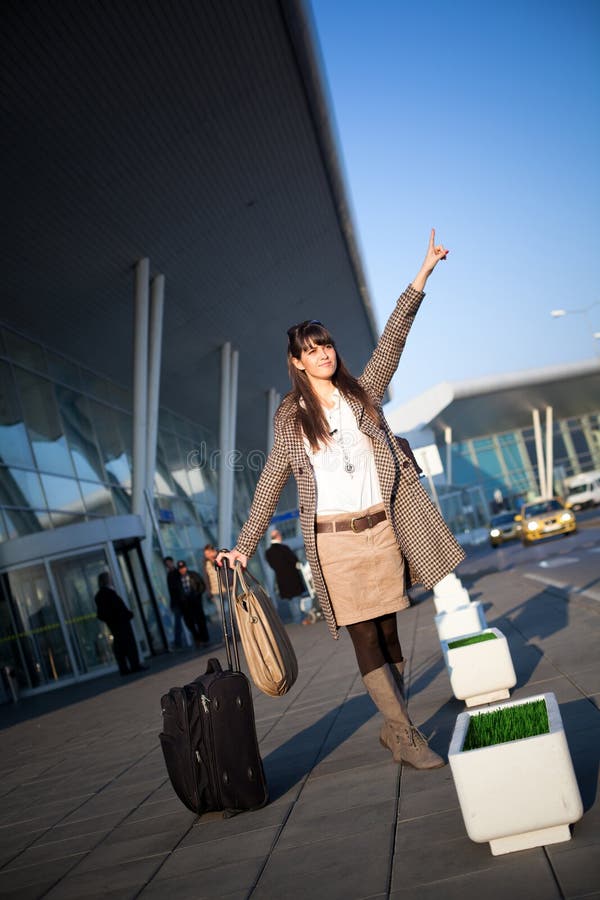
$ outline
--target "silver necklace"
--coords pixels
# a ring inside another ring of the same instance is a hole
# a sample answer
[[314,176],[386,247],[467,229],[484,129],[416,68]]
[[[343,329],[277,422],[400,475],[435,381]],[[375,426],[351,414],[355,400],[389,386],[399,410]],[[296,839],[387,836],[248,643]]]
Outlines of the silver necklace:
[[[350,458],[344,443],[341,416],[341,397],[339,398],[338,413],[338,428],[334,428],[329,434],[334,438],[341,448],[344,466],[344,471],[352,477],[355,471],[355,467]],[[329,417],[330,424],[332,424],[331,419]]]

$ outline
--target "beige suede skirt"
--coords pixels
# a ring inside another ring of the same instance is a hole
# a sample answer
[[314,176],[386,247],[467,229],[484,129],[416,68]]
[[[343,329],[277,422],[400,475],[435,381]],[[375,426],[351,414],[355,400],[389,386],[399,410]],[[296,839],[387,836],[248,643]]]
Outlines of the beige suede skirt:
[[[373,526],[358,533],[347,531],[316,533],[317,550],[324,578],[338,626],[353,624],[407,608],[410,604],[405,588],[404,559],[396,542],[391,524],[387,518]],[[348,515],[335,514],[317,517],[317,523],[348,519]],[[353,515],[356,517],[377,513],[383,509],[382,503]]]

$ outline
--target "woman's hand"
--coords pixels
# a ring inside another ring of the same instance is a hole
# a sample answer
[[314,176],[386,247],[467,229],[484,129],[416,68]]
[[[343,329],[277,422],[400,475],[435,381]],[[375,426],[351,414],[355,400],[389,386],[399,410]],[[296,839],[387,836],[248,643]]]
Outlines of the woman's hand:
[[449,251],[442,244],[435,245],[435,229],[431,229],[429,243],[425,259],[418,274],[411,285],[416,289],[422,291],[429,276],[437,264],[441,260],[445,260]]
[[216,561],[217,565],[222,566],[222,559],[226,558],[232,568],[234,567],[236,562],[239,561],[244,569],[247,567],[248,560],[247,556],[234,549],[234,550],[226,552],[221,551],[217,554]]

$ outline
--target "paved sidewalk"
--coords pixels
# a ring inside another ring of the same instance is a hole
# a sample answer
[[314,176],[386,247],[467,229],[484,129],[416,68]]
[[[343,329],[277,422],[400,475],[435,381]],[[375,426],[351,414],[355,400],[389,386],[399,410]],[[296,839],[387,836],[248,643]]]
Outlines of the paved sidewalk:
[[[172,685],[185,683],[201,671],[207,656],[181,655],[154,660],[151,673],[126,681],[114,676],[0,709],[1,770],[0,787],[0,897],[63,900],[86,898],[216,898],[266,900],[325,898],[332,900],[428,900],[432,898],[539,900],[600,896],[600,806],[596,800],[600,735],[599,609],[575,596],[567,600],[516,572],[479,571],[472,563],[459,572],[473,599],[484,601],[489,624],[498,625],[508,637],[518,676],[517,697],[553,690],[559,701],[586,810],[570,842],[492,858],[487,844],[474,844],[466,835],[449,767],[426,773],[396,766],[378,743],[379,715],[364,692],[347,635],[334,644],[322,622],[310,627],[289,626],[300,663],[299,681],[286,698],[255,697],[259,736],[272,799],[265,809],[226,820],[214,814],[197,819],[180,804],[167,781],[157,737],[160,727],[160,695]],[[432,597],[422,592],[413,607],[400,615],[403,649],[409,660],[410,710],[414,720],[432,737],[432,747],[445,754],[461,703],[452,698],[434,626]]]

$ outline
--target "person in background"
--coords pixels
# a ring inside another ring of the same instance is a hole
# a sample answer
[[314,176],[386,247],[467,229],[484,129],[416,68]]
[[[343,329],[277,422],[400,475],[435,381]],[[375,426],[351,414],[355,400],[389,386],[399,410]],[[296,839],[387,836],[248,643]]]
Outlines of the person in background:
[[210,613],[211,621],[219,621],[219,611],[220,607],[219,592],[219,583],[217,570],[215,568],[215,561],[217,557],[217,551],[213,544],[207,543],[204,548],[204,564],[205,580],[208,586],[208,592],[210,596],[210,600],[214,608]]
[[173,643],[174,649],[181,649],[183,645],[182,641],[183,627],[183,610],[180,605],[180,583],[179,574],[172,556],[166,556],[163,560],[166,569],[167,581],[170,603],[170,608],[173,615],[174,625]]
[[330,330],[313,318],[288,328],[288,368],[292,387],[274,416],[274,442],[258,482],[248,518],[232,551],[218,555],[218,564],[225,555],[231,564],[246,566],[269,525],[286,482],[292,473],[297,483],[301,530],[319,602],[333,638],[338,639],[340,625],[348,629],[366,690],[384,717],[379,739],[396,761],[429,770],[446,764],[428,745],[427,737],[412,723],[400,684],[404,665],[397,625],[397,612],[409,606],[405,585],[405,573],[429,589],[453,570],[465,556],[423,487],[411,459],[404,453],[381,410],[385,393],[399,363],[410,330],[424,296],[424,286],[439,261],[446,258],[448,250],[436,243],[433,228],[425,258],[413,282],[402,293],[362,374],[357,379],[346,369]]
[[274,570],[279,594],[281,599],[289,601],[292,622],[299,623],[303,621],[303,616],[300,604],[301,597],[307,591],[301,573],[298,568],[298,559],[288,545],[282,543],[282,535],[278,529],[273,529],[270,534],[271,544],[265,554],[269,566]]
[[178,560],[177,565],[177,573],[178,581],[174,583],[176,600],[182,611],[184,621],[194,640],[196,647],[203,647],[208,645],[210,641],[202,600],[202,596],[205,590],[205,583],[201,576],[195,570],[188,570],[186,560]]
[[113,651],[119,668],[119,672],[123,676],[136,672],[145,671],[149,668],[140,663],[137,646],[131,623],[133,614],[113,588],[109,572],[101,572],[98,577],[98,585],[99,589],[95,596],[95,602],[97,610],[97,618],[106,624],[113,636]]

